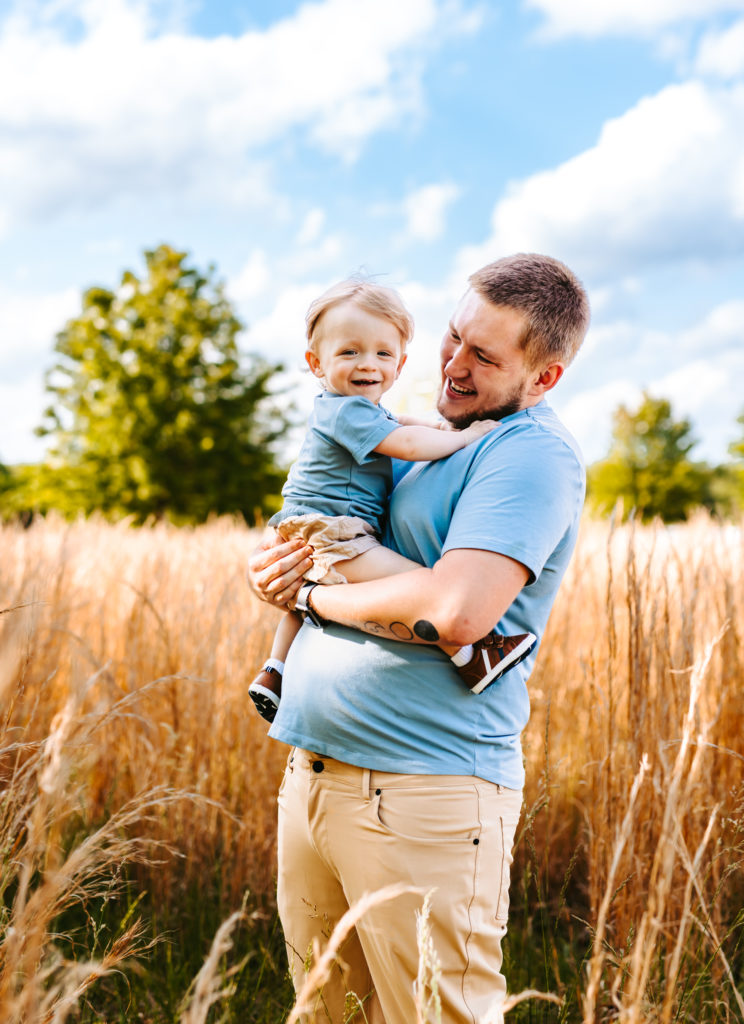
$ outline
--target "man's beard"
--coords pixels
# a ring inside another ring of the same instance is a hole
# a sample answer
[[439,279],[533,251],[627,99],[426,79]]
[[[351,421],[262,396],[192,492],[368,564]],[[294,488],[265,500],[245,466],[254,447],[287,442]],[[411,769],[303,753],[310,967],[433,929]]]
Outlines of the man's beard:
[[500,405],[482,410],[478,410],[458,416],[447,417],[447,421],[458,431],[466,428],[476,421],[486,419],[500,420],[524,408],[524,392],[522,384],[516,386],[512,392]]

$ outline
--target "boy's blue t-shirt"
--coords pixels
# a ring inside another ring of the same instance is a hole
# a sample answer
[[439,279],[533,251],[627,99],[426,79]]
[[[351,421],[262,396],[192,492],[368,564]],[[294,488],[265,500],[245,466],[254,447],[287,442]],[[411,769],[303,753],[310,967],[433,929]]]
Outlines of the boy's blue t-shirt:
[[[334,624],[320,630],[305,624],[294,642],[286,663],[280,707],[269,734],[274,738],[366,768],[403,773],[474,775],[514,789],[524,784],[520,736],[530,713],[526,684],[537,650],[479,695],[473,695],[461,681],[448,657],[436,647],[391,641]],[[504,418],[495,431],[444,460],[411,465],[393,490],[384,542],[408,557],[430,567],[448,550],[466,548],[498,552],[526,565],[531,578],[496,627],[503,635],[531,631],[541,638],[562,576],[575,545],[584,496],[584,467],[578,447],[546,402]],[[487,578],[480,585],[487,592]]]
[[358,516],[370,524],[378,535],[382,532],[389,496],[392,489],[392,462],[389,457],[375,454],[374,450],[399,424],[388,411],[364,397],[340,395],[323,390],[316,398],[300,453],[291,468],[282,492],[284,503],[282,508],[269,522],[273,527],[288,517],[316,512],[329,516]]

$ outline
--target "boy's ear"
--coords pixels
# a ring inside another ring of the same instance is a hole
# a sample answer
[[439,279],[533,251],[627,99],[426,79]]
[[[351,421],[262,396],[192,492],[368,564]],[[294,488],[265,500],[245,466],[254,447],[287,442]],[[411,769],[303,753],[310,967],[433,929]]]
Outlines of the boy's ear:
[[400,357],[395,376],[395,379],[397,379],[401,371],[407,360],[407,353],[404,352]]
[[322,378],[323,374],[318,356],[314,351],[308,349],[305,353],[305,359],[312,373],[317,377]]

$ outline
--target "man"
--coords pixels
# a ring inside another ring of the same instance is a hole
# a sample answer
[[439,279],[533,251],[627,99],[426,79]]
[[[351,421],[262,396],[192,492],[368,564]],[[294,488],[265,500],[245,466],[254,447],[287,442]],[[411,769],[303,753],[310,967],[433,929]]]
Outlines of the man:
[[298,607],[324,626],[304,625],[287,658],[282,705],[269,735],[294,746],[279,795],[279,907],[296,988],[301,986],[308,952],[361,895],[397,881],[414,891],[375,907],[362,919],[342,954],[348,971],[330,978],[310,1020],[342,1022],[345,991],[369,997],[364,1010],[372,1024],[410,1024],[415,1019],[414,984],[417,975],[416,916],[424,894],[432,889],[430,927],[441,968],[439,986],[444,1024],[477,1023],[505,992],[500,944],[506,930],[511,849],[520,811],[524,776],[519,736],[530,714],[526,684],[536,653],[475,697],[433,643],[470,644],[495,626],[501,634],[533,632],[540,637],[575,543],[584,495],[584,470],[578,447],[544,400],[576,353],[588,327],[589,305],[580,283],[564,265],[543,255],[522,254],[497,261],[474,274],[442,340],[440,414],[457,430],[483,417],[500,420],[499,429],[445,460],[416,464],[400,478],[392,495],[385,543],[424,567],[375,582],[299,589],[312,552],[297,542],[259,547],[248,572],[255,591],[277,605]]

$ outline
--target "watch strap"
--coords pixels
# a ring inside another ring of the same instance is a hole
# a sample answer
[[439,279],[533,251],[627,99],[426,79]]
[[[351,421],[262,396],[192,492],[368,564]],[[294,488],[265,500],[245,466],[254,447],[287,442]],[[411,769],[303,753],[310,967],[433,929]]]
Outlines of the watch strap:
[[312,591],[318,584],[314,582],[304,583],[297,594],[295,600],[295,610],[301,613],[304,619],[312,625],[321,629],[325,622],[310,604],[310,595]]

